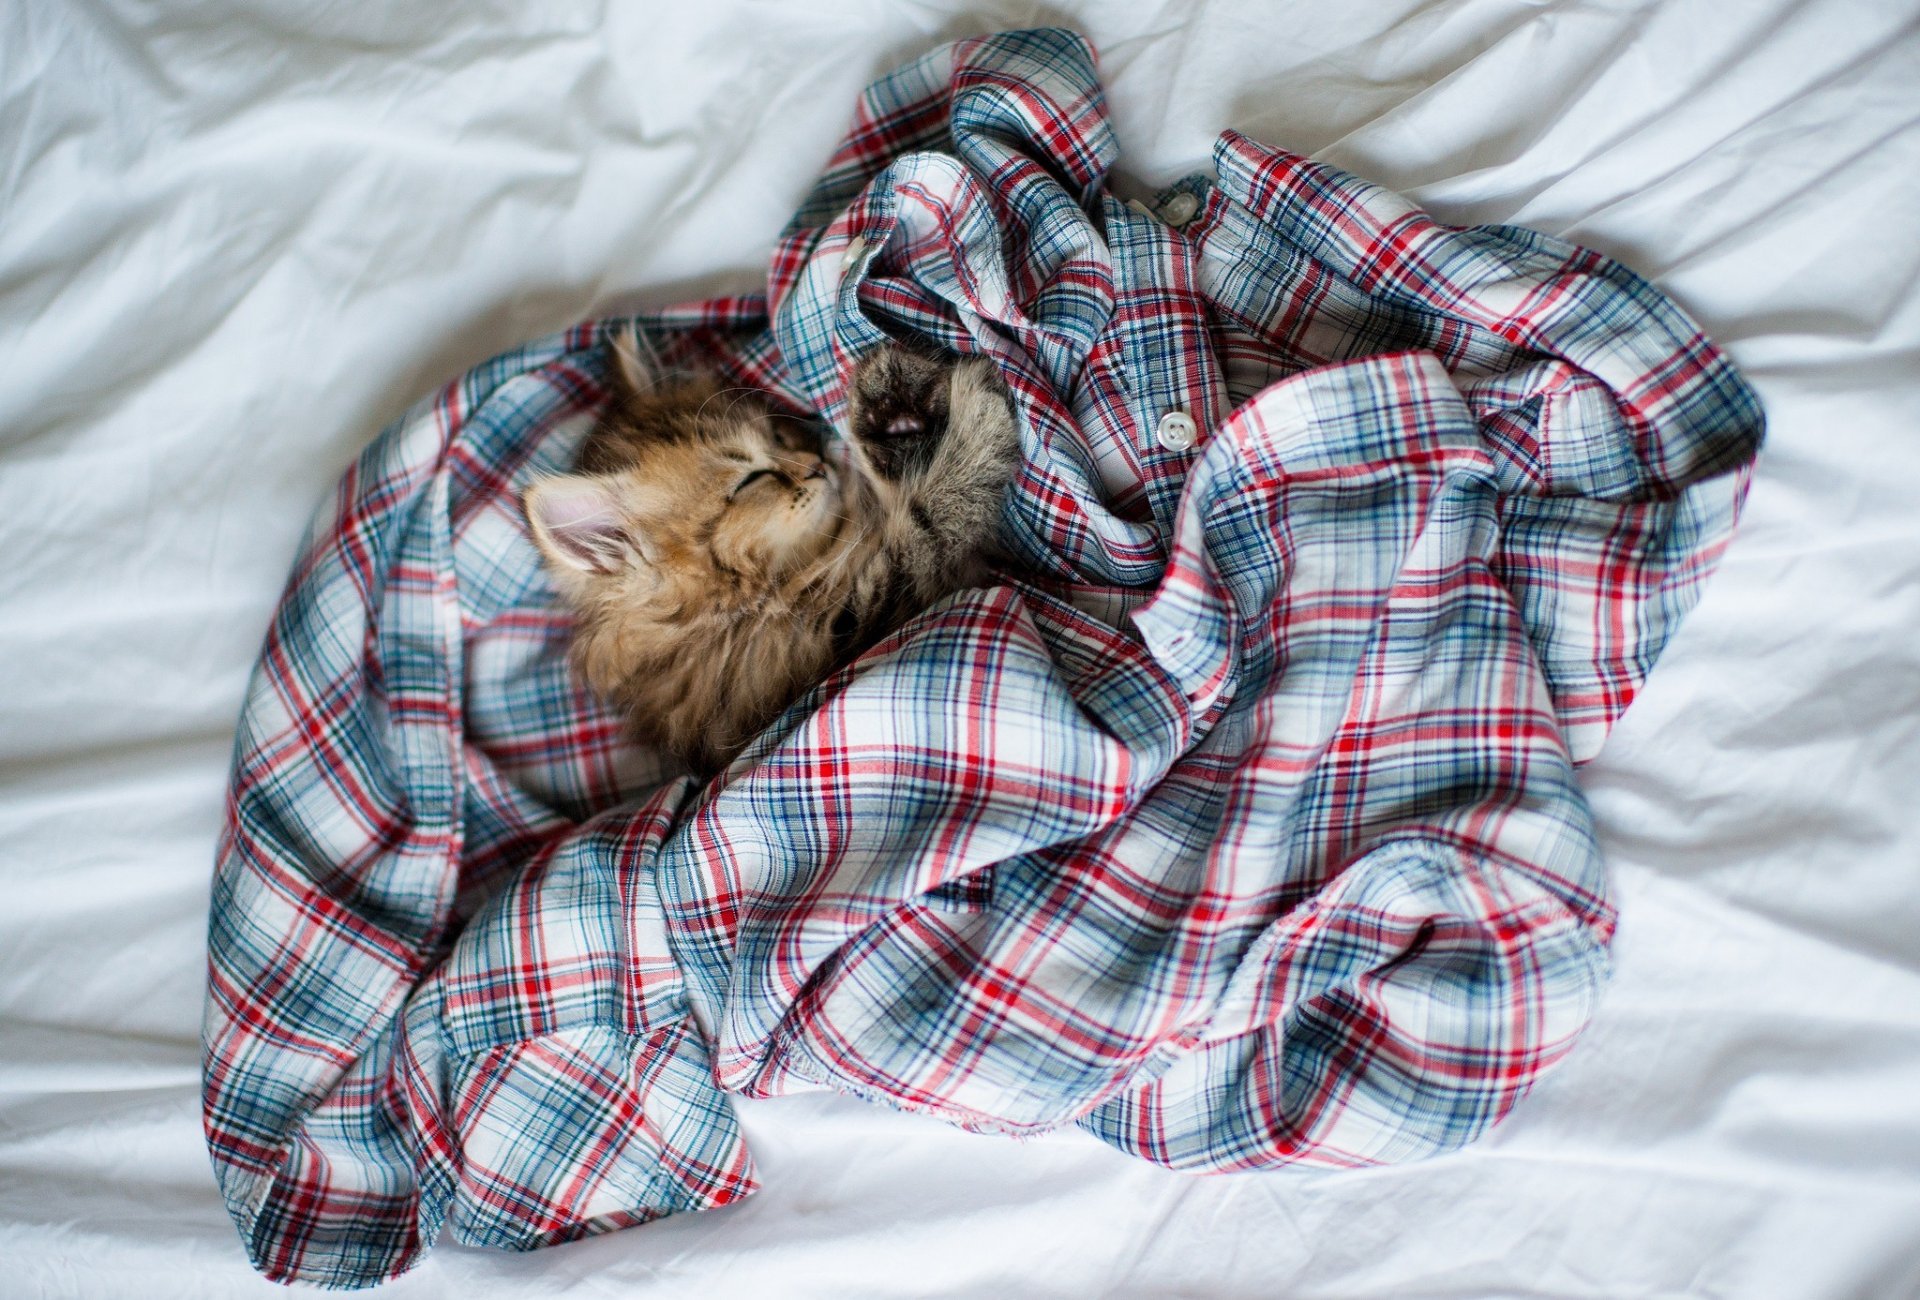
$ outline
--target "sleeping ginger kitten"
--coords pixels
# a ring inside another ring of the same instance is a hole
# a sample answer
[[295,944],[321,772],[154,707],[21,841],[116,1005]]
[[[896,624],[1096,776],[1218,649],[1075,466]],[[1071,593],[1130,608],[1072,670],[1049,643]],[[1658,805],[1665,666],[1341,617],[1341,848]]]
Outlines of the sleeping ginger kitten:
[[577,615],[573,659],[589,685],[624,711],[634,733],[702,771],[723,766],[788,704],[840,662],[936,598],[976,582],[1020,453],[1017,427],[1003,387],[986,359],[939,362],[887,345],[858,362],[849,387],[850,438],[844,467],[824,456],[810,425],[774,414],[759,397],[706,377],[649,386],[630,337],[613,341],[613,396],[584,449],[578,472],[534,482],[523,498],[532,534],[558,592]]

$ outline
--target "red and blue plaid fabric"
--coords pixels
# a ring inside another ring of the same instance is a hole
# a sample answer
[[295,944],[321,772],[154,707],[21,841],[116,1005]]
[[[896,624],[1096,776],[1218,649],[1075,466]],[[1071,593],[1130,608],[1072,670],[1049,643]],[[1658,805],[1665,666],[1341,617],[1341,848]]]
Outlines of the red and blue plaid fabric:
[[[1004,520],[1016,563],[998,583],[933,607],[803,698],[726,773],[703,789],[633,749],[567,670],[568,631],[525,537],[515,495],[533,476],[566,468],[605,394],[602,322],[488,362],[382,434],[347,475],[292,576],[244,708],[212,912],[204,1120],[220,1184],[256,1265],[270,1277],[362,1286],[408,1268],[446,1226],[463,1242],[526,1248],[740,1198],[756,1183],[728,1098],[826,1086],[981,1130],[1025,1134],[1074,1124],[1152,1162],[1192,1171],[1396,1161],[1459,1146],[1494,1124],[1571,1045],[1596,1004],[1615,916],[1575,771],[1625,708],[1730,537],[1763,424],[1750,389],[1666,296],[1601,255],[1517,228],[1452,229],[1350,174],[1225,134],[1213,168],[1140,205],[1106,190],[1115,151],[1089,46],[1073,33],[1039,30],[958,42],[881,81],[773,256],[768,293],[648,315],[639,324],[664,363],[703,362],[838,421],[849,360],[890,335],[991,355],[1021,410],[1027,459]],[[1155,441],[1166,412],[1188,412],[1202,436],[1184,451]]]

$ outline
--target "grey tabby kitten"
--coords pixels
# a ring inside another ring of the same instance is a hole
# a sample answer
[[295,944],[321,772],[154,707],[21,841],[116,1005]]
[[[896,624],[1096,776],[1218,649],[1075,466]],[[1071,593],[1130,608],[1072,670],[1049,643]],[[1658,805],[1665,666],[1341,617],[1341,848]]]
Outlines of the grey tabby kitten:
[[823,455],[811,426],[775,414],[757,393],[724,390],[713,376],[650,386],[630,338],[614,342],[613,396],[582,452],[580,472],[537,481],[524,493],[524,508],[547,572],[577,617],[573,660],[590,686],[622,709],[634,734],[704,771],[724,765],[798,695],[858,651],[937,598],[980,581],[1007,487],[1021,459],[1017,424],[1005,389],[987,359],[937,361],[890,344],[857,363],[849,387],[850,437],[844,464]]

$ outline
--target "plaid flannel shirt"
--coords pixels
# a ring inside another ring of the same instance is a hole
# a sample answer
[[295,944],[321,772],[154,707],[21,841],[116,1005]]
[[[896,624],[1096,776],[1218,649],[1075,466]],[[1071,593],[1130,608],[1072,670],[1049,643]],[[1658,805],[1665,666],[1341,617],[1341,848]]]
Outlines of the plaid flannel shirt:
[[[651,314],[639,324],[666,364],[708,364],[839,426],[850,359],[890,335],[992,356],[1022,417],[1026,461],[1004,514],[1009,571],[928,610],[810,692],[705,789],[633,749],[567,670],[568,629],[525,537],[517,490],[568,465],[605,394],[605,322],[531,345],[477,368],[381,435],[346,476],[292,575],[245,704],[216,876],[205,1047],[205,1127],[221,1186],[255,1264],[271,1277],[361,1286],[405,1270],[447,1225],[461,1241],[522,1249],[737,1199],[756,1183],[728,1098],[826,1086],[981,1130],[1023,1134],[1074,1124],[1139,1157],[1190,1171],[1394,1161],[1459,1146],[1495,1123],[1570,1046],[1595,1007],[1614,918],[1575,764],[1594,753],[1697,593],[1732,530],[1763,424],[1751,391],[1673,302],[1606,257],[1520,228],[1446,228],[1391,193],[1309,159],[1224,134],[1213,167],[1145,204],[1120,203],[1105,187],[1116,154],[1089,46],[1073,33],[1036,30],[956,43],[880,81],[772,258],[768,293]],[[1176,410],[1199,428],[1195,446],[1155,435]]]

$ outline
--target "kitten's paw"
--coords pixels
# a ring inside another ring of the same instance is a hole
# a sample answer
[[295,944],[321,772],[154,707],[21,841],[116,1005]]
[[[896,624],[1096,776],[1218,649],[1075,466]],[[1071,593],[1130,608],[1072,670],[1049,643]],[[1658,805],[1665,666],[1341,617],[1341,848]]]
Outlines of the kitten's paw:
[[896,479],[925,468],[948,427],[950,401],[949,380],[954,368],[950,362],[932,359],[890,343],[866,355],[856,363],[848,389],[850,433],[881,478]]

